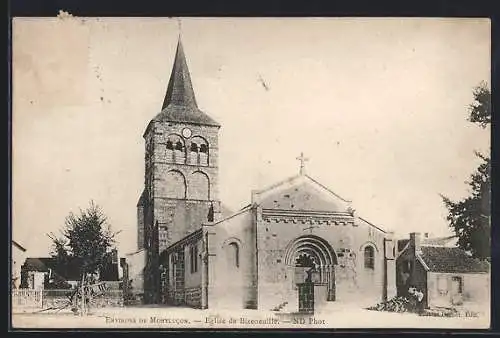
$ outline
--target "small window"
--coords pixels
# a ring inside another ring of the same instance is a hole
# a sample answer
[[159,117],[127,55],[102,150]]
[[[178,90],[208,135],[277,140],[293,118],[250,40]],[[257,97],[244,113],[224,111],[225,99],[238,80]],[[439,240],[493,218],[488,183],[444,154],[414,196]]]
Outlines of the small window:
[[193,142],[192,144],[191,142],[191,152],[198,152],[198,146],[197,144]]
[[175,150],[180,151],[184,150],[183,149],[183,145],[182,142],[178,141],[179,142],[176,142],[175,146]]
[[373,246],[368,245],[368,246],[365,247],[364,252],[364,266],[367,270],[368,269],[374,270],[375,263],[375,259],[374,255],[375,255]]
[[230,256],[230,263],[233,267],[238,268],[239,268],[239,249],[238,244],[233,242],[228,245],[229,252],[228,253]]
[[173,150],[173,145],[172,141],[168,140],[166,144],[166,148],[169,150]]
[[196,245],[194,245],[190,247],[190,259],[191,273],[196,273],[198,270],[198,249]]
[[200,152],[204,153],[208,153],[208,148],[206,144],[201,144],[200,148]]

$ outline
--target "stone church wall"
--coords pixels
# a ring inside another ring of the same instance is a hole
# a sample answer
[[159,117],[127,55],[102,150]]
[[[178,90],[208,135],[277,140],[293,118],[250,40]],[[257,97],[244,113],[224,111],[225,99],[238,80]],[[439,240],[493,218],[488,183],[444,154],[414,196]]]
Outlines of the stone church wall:
[[202,234],[201,230],[196,233],[175,244],[162,254],[162,264],[169,267],[165,270],[162,282],[162,294],[163,302],[172,305],[185,305],[196,308],[202,308],[202,276],[203,266],[202,262],[203,248]]
[[[187,305],[192,307],[199,308],[201,307],[202,274],[202,263],[201,256],[198,254],[202,252],[202,243],[201,239],[193,243],[189,244],[184,247],[185,255],[184,253],[185,261],[185,287],[184,291],[185,295],[185,301]],[[191,268],[191,264],[190,251],[192,246],[194,246],[197,248],[196,255],[196,270]]]
[[247,209],[215,225],[212,232],[215,234],[210,237],[210,252],[216,253],[211,258],[209,266],[210,271],[209,290],[209,307],[250,308],[256,308],[257,302],[257,281],[255,256],[256,258],[255,234],[253,224],[253,220],[255,216],[253,209]]
[[158,220],[160,231],[159,229],[160,253],[170,245],[174,243],[200,228],[202,223],[206,223],[210,204],[208,201],[200,201],[178,200],[156,198],[155,201],[155,219]]
[[[384,233],[364,222],[356,218],[357,226],[341,228],[339,231],[338,241],[331,237],[330,238],[338,255],[344,247],[349,249],[350,253],[353,258],[349,258],[349,254],[339,258],[339,263],[336,267],[337,287],[337,298],[339,301],[352,302],[365,302],[367,306],[372,305],[382,300],[384,295],[384,280],[385,276],[384,271],[385,267],[384,263],[385,259],[384,244]],[[365,248],[370,245],[374,250],[374,262],[373,269],[365,266]]]
[[[160,251],[181,239],[188,234],[200,228],[202,223],[206,222],[211,200],[218,204],[218,128],[198,125],[191,125],[180,123],[153,122],[148,132],[153,134],[153,149],[151,153],[151,181],[153,198],[154,222],[158,221],[161,228],[159,233]],[[192,164],[189,159],[190,148],[192,139],[203,139],[208,144],[209,152],[207,165],[197,164]],[[167,142],[172,135],[183,142],[182,161],[169,158],[167,148]],[[182,131],[186,126],[192,130],[192,135],[189,139],[182,136]]]
[[[339,264],[335,267],[336,285],[336,301],[353,302],[362,299],[369,303],[380,301],[384,293],[384,233],[362,222],[357,222],[353,225],[328,225],[315,222],[304,224],[298,218],[295,222],[286,220],[267,220],[260,219],[257,225],[259,296],[259,308],[270,309],[284,302],[291,302],[290,297],[296,297],[296,287],[291,279],[292,269],[286,266],[284,260],[285,248],[299,236],[308,235],[318,236],[326,240],[337,254]],[[375,254],[373,270],[364,267],[364,249],[365,245],[373,245]],[[312,229],[307,230],[311,225]]]

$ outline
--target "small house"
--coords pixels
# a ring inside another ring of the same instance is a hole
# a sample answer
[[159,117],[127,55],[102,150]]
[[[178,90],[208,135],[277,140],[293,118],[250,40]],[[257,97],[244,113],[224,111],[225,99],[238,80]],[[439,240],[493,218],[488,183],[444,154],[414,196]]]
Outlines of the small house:
[[26,255],[27,249],[17,242],[11,239],[11,247],[12,251],[11,252],[11,277],[12,289],[16,289],[20,287],[21,279],[21,265],[24,260]]
[[449,245],[451,237],[428,239],[430,238],[421,238],[421,233],[411,233],[409,239],[398,240],[398,252],[396,262],[396,282],[398,296],[407,296],[409,287],[414,287],[424,293],[423,303],[425,307],[451,307],[471,305],[489,305],[490,285],[490,268],[489,263],[472,258],[466,251],[458,247]]
[[[78,264],[74,259],[64,264],[58,262],[56,258],[52,257],[28,257],[21,268],[21,287],[33,289],[61,289],[70,288],[76,286],[80,280],[80,270]],[[118,288],[119,284],[119,268],[117,252],[113,250],[108,257],[105,263],[99,271],[99,280],[104,282],[114,289]]]

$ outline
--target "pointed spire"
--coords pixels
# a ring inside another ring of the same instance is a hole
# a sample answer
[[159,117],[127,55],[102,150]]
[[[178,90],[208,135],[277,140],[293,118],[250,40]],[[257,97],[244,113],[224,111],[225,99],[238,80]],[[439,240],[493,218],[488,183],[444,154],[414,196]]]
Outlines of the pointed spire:
[[220,124],[198,108],[187,64],[182,45],[180,29],[179,27],[179,37],[173,66],[161,112],[155,116],[154,121],[171,122],[178,122],[201,125],[220,127]]
[[189,71],[183,49],[180,31],[179,32],[179,36],[175,58],[163,105],[162,110],[166,108],[169,105],[197,108],[197,105]]

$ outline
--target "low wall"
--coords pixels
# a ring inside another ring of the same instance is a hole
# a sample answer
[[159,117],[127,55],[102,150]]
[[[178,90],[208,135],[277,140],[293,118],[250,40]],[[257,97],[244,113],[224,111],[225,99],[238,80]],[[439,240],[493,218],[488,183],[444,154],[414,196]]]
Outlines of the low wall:
[[186,304],[191,307],[197,308],[201,308],[201,297],[202,291],[201,287],[195,287],[193,288],[189,288],[185,289],[185,296]]

